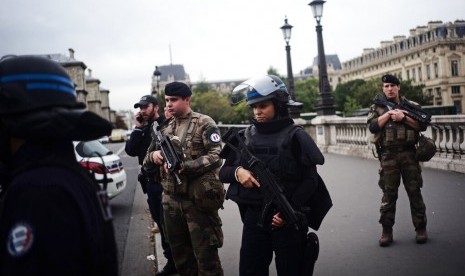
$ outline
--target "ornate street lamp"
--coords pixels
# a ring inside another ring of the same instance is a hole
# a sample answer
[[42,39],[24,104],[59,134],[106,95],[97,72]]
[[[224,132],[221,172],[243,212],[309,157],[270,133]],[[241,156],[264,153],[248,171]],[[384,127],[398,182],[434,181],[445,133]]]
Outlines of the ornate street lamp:
[[290,47],[289,43],[291,36],[291,31],[293,27],[292,25],[288,24],[288,20],[285,16],[284,24],[281,28],[286,45],[285,50],[286,50],[287,64],[287,71],[288,91],[290,95],[292,105],[289,107],[290,114],[292,118],[296,118],[300,117],[299,107],[300,108],[302,107],[300,103],[296,103],[295,92],[294,79],[292,69],[291,57],[290,52]]
[[293,76],[291,59],[289,42],[291,37],[291,33],[293,26],[289,24],[288,25],[288,21],[287,17],[285,17],[284,24],[281,28],[286,44],[285,51],[286,49],[287,61],[287,70],[288,88],[291,99],[295,101],[294,86],[294,80]]
[[156,66],[153,75],[156,81],[156,85],[157,87],[156,91],[155,91],[152,93],[156,95],[158,92],[159,94],[159,84],[160,76],[162,75],[158,68],[158,66]]
[[319,93],[316,106],[317,114],[318,116],[325,115],[335,115],[335,109],[334,100],[330,92],[330,85],[328,79],[326,60],[325,56],[323,40],[322,33],[322,27],[320,24],[321,19],[323,10],[323,5],[326,1],[319,0],[315,0],[308,4],[312,7],[313,14],[317,22],[316,30],[317,34],[318,52],[319,76]]

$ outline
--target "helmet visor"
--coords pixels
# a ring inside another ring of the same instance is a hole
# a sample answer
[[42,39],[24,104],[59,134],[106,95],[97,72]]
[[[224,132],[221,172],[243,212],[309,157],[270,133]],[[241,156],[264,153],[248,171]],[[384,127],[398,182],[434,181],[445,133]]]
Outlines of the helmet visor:
[[240,103],[241,102],[246,100],[247,98],[247,93],[251,87],[248,85],[242,83],[242,84],[239,85],[235,87],[231,93],[231,104],[235,105]]
[[234,88],[231,95],[231,100],[232,104],[237,104],[244,100],[248,100],[263,97],[265,97],[278,90],[282,89],[286,90],[285,83],[277,83],[275,80],[268,76],[263,76],[261,77],[253,78],[245,81]]

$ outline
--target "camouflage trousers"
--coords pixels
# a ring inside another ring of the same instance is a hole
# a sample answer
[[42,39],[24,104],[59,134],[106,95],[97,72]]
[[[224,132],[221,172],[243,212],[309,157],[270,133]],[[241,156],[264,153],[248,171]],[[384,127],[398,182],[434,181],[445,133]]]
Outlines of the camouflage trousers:
[[410,203],[411,216],[415,229],[422,229],[426,228],[427,221],[426,214],[426,209],[421,192],[423,184],[420,164],[415,158],[415,151],[403,151],[401,152],[386,152],[382,154],[379,183],[379,185],[383,192],[383,195],[380,210],[381,215],[379,222],[384,226],[391,227],[395,224],[396,203],[398,196],[398,190],[401,179],[406,190]]
[[164,224],[166,236],[171,249],[172,254],[175,265],[180,275],[224,275],[218,253],[218,248],[222,246],[223,240],[223,235],[221,227],[222,223],[217,211],[211,212],[205,212],[199,211],[191,200],[185,197],[163,194],[162,200],[164,216]]

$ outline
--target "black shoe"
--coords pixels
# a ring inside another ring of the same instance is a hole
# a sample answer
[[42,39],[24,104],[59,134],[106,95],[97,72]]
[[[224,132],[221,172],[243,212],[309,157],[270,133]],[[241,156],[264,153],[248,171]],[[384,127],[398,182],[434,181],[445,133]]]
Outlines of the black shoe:
[[173,261],[168,261],[161,271],[159,271],[154,275],[159,276],[165,276],[172,275],[177,273],[177,270],[175,266]]

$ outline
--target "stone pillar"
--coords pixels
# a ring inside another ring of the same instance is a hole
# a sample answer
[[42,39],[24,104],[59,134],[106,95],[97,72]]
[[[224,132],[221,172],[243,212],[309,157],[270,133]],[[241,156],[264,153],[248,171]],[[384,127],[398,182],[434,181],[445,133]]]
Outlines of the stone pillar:
[[330,145],[336,145],[336,136],[334,123],[333,125],[329,122],[340,117],[336,115],[327,115],[329,116],[323,115],[325,116],[318,116],[311,120],[311,124],[315,125],[316,131],[316,138],[315,142],[322,152],[327,152]]

